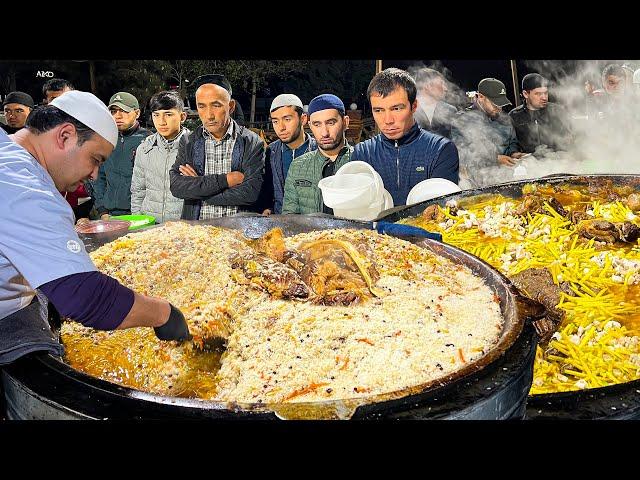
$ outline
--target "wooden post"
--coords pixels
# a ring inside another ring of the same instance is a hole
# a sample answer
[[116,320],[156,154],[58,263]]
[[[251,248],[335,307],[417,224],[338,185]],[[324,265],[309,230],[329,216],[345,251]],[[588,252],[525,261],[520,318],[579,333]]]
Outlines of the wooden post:
[[514,89],[515,105],[517,108],[520,104],[520,97],[518,85],[519,83],[517,71],[516,61],[514,60],[510,60],[512,76],[513,88]]
[[250,123],[251,127],[254,127],[255,115],[256,91],[257,93],[256,83],[255,78],[252,78],[252,91],[251,104],[250,119]]
[[94,61],[89,61],[89,66],[90,82],[91,92],[95,95],[97,95],[96,83],[95,74],[95,65]]
[[[376,60],[376,75],[382,71],[382,60]],[[374,134],[376,135],[380,133],[380,131],[378,128],[377,123],[374,128]]]

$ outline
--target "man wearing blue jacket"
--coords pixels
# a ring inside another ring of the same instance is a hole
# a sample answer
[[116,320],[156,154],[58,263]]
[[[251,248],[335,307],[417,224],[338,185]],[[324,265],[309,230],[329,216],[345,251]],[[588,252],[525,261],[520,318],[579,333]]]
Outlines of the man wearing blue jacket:
[[266,214],[274,213],[278,214],[282,213],[285,180],[290,166],[294,159],[317,148],[316,141],[310,134],[305,132],[304,128],[308,121],[307,114],[303,112],[303,104],[300,98],[293,94],[281,94],[274,98],[270,110],[270,118],[278,139],[267,146],[265,164],[265,177],[261,193],[264,198],[264,204],[261,213]]
[[418,183],[426,179],[438,177],[447,179],[457,184],[459,164],[458,152],[454,143],[446,138],[420,128],[413,117],[417,107],[417,90],[415,81],[407,72],[396,68],[389,68],[377,74],[370,83],[367,92],[376,124],[381,133],[374,137],[356,145],[350,160],[360,160],[369,163],[380,174],[385,188],[392,196],[396,206],[405,204],[409,191]]

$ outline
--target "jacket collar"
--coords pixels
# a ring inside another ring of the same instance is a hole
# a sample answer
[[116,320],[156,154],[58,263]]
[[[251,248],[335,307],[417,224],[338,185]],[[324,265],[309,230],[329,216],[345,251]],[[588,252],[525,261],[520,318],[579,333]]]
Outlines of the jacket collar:
[[145,153],[149,152],[156,145],[160,146],[161,145],[170,150],[178,147],[180,139],[184,134],[185,130],[186,131],[184,126],[182,126],[180,131],[176,137],[170,143],[163,138],[158,132],[148,137],[150,140],[147,145],[145,149]]
[[397,140],[387,138],[384,134],[380,133],[383,140],[387,143],[395,147],[397,141],[397,146],[405,145],[412,142],[420,136],[421,130],[417,122],[416,121],[411,128],[404,136]]
[[[345,144],[341,149],[336,157],[335,161],[337,161],[343,156],[347,153],[349,153],[353,151],[354,147],[348,143],[349,142],[345,140]],[[317,158],[322,159],[323,162],[327,161],[330,159],[322,153],[320,148],[319,147],[314,150],[314,151],[317,156]]]
[[124,137],[127,137],[137,132],[140,127],[140,125],[138,121],[136,121],[130,129],[118,133]]

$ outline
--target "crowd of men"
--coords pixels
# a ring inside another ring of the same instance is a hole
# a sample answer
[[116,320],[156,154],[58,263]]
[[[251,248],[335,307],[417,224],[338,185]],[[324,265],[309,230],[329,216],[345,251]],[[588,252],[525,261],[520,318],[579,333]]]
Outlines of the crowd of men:
[[[350,118],[341,99],[327,92],[312,99],[305,113],[302,100],[292,92],[279,95],[271,102],[270,119],[278,139],[267,145],[255,132],[233,119],[240,107],[232,97],[232,86],[224,76],[216,74],[203,75],[194,81],[196,107],[201,123],[193,132],[183,126],[186,118],[183,101],[175,90],[158,92],[148,101],[155,132],[140,125],[140,101],[129,92],[116,92],[107,104],[118,130],[118,144],[96,176],[70,192],[61,192],[70,204],[78,221],[124,214],[149,214],[159,222],[178,219],[206,219],[246,212],[285,214],[333,213],[323,202],[318,180],[334,174],[344,163],[357,159],[369,163],[379,173],[396,206],[404,204],[412,187],[428,178],[441,177],[465,187],[481,185],[479,178],[481,171],[504,172],[515,167],[524,155],[570,150],[575,138],[566,108],[549,100],[549,81],[540,74],[531,72],[522,79],[522,104],[506,113],[505,107],[511,106],[504,83],[494,77],[481,79],[471,105],[461,110],[444,101],[448,88],[444,74],[426,67],[413,74],[391,67],[374,76],[366,93],[379,135],[351,146],[346,136]],[[602,89],[586,84],[587,112],[595,117],[611,115],[635,85],[640,86],[640,71],[630,72],[626,66],[611,64],[602,71]],[[14,133],[24,127],[30,112],[37,108],[28,93],[10,92],[3,102],[7,133]],[[75,87],[66,80],[51,79],[42,87],[43,106]]]
[[[448,88],[443,75],[425,68],[414,77],[404,70],[389,68],[373,76],[366,92],[379,134],[353,146],[346,138],[350,118],[341,99],[328,92],[311,99],[306,112],[300,97],[290,92],[275,97],[269,112],[278,140],[268,144],[256,133],[232,118],[237,108],[230,82],[221,74],[205,74],[194,81],[196,107],[202,124],[192,131],[184,127],[185,115],[183,100],[176,91],[160,91],[148,101],[155,133],[140,125],[140,102],[131,92],[115,92],[106,105],[91,93],[77,91],[69,82],[53,78],[42,87],[42,105],[36,107],[32,97],[23,92],[9,92],[2,104],[7,124],[0,133],[0,200],[5,207],[0,213],[0,289],[0,337],[7,339],[18,311],[33,302],[37,287],[61,314],[103,331],[147,325],[163,340],[185,340],[191,338],[183,314],[167,301],[134,292],[96,269],[74,230],[74,223],[126,214],[149,213],[159,222],[178,219],[203,220],[246,212],[285,214],[333,213],[323,202],[318,183],[352,160],[368,162],[380,175],[396,206],[405,204],[411,188],[430,177],[472,183],[482,168],[512,169],[525,154],[569,149],[575,138],[563,107],[548,102],[548,80],[535,72],[522,79],[523,105],[504,113],[509,104],[504,83],[492,77],[480,80],[472,105],[461,111],[443,101]],[[611,64],[603,70],[601,90],[585,86],[598,117],[610,118],[630,98],[627,94],[640,76]]]

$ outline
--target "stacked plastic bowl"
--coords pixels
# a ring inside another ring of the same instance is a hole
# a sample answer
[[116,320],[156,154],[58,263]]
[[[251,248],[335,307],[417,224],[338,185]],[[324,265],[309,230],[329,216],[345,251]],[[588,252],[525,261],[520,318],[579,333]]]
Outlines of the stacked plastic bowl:
[[324,204],[333,209],[334,216],[355,220],[370,221],[376,218],[382,211],[393,207],[393,199],[386,189],[380,176],[368,163],[360,161],[353,161],[344,165],[332,176],[321,179],[318,185],[322,193]]

